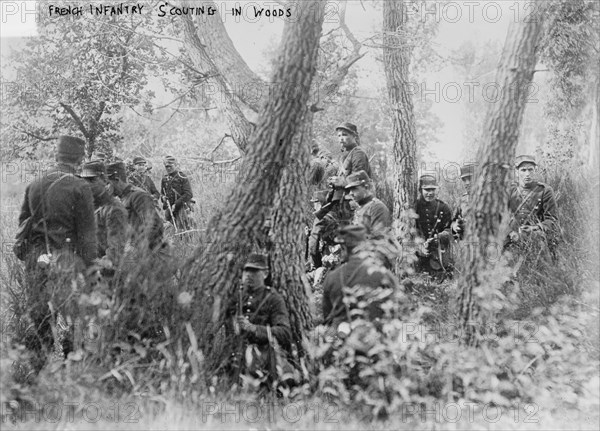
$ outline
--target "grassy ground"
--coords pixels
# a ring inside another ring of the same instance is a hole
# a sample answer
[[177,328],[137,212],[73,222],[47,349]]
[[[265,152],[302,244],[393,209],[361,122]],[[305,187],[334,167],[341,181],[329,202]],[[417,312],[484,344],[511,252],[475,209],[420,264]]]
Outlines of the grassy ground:
[[[10,347],[7,326],[9,316],[7,286],[15,285],[7,264],[12,258],[9,245],[16,229],[16,221],[26,182],[3,183],[0,192],[0,239],[3,245],[0,274],[1,363],[2,379],[2,429],[80,429],[89,430],[112,429],[317,429],[331,430],[352,429],[456,429],[463,430],[486,429],[492,430],[509,429],[598,429],[600,404],[600,371],[593,376],[573,393],[556,394],[552,387],[540,388],[539,397],[529,403],[514,404],[512,408],[500,410],[487,403],[467,405],[442,400],[423,411],[418,404],[406,403],[386,421],[363,421],[354,409],[343,409],[312,396],[284,403],[275,400],[261,404],[250,394],[243,395],[180,394],[168,399],[141,391],[112,399],[102,388],[101,380],[106,378],[106,369],[78,369],[75,363],[70,368],[46,366],[34,387],[15,387],[7,378],[16,351]],[[587,329],[583,346],[592,364],[600,359],[599,287],[593,268],[581,289],[584,293],[575,300],[581,304]],[[204,228],[210,216],[225,196],[230,183],[193,175],[192,182],[197,202],[195,215],[200,228]],[[442,319],[445,312],[443,307],[457,291],[456,281],[450,281],[438,286],[429,285],[430,291],[422,292],[419,300],[430,308],[431,316]],[[14,392],[18,392],[22,402],[11,410],[6,402],[14,401]],[[90,368],[94,364],[81,364]]]

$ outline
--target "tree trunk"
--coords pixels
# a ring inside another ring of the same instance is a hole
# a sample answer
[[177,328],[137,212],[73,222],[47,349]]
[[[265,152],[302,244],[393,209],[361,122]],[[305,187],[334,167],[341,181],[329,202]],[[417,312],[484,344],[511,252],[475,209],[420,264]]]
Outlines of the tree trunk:
[[393,214],[394,220],[399,220],[399,237],[404,237],[414,223],[414,219],[409,217],[410,209],[414,207],[414,203],[417,196],[416,137],[413,103],[411,96],[408,92],[410,52],[405,36],[406,28],[406,21],[405,6],[402,0],[391,0],[383,2],[384,65],[393,126],[393,141],[395,192]]
[[245,153],[247,150],[248,139],[252,131],[252,125],[246,118],[228,88],[228,84],[212,60],[207,53],[206,48],[201,42],[198,36],[196,28],[191,18],[187,15],[182,17],[184,46],[195,67],[207,76],[209,82],[216,86],[220,94],[215,98],[215,102],[226,119],[231,132],[232,138],[241,152]]
[[197,33],[209,56],[214,63],[216,67],[232,86],[231,90],[236,97],[254,111],[258,113],[268,94],[269,90],[266,83],[250,69],[237,50],[227,32],[215,2],[204,2],[205,7],[213,7],[217,12],[212,16],[202,16],[196,18],[197,26]]
[[[304,118],[302,122],[303,128],[296,135],[291,158],[292,162],[285,171],[281,180],[277,197],[274,207],[273,226],[272,234],[275,239],[269,252],[272,265],[272,278],[274,286],[282,287],[281,293],[290,310],[290,317],[294,341],[301,357],[305,353],[303,340],[304,334],[312,328],[312,315],[309,305],[309,300],[311,289],[304,271],[304,248],[303,231],[306,223],[304,219],[304,209],[307,199],[307,184],[306,173],[309,162],[309,148],[306,144],[305,134],[310,133],[310,129],[306,127],[307,123]],[[308,110],[304,116],[309,115]]]
[[[460,299],[460,312],[463,340],[469,346],[477,343],[483,319],[487,317],[480,313],[483,303],[491,297],[490,279],[485,277],[493,267],[494,259],[487,259],[488,245],[493,244],[500,250],[504,241],[500,217],[507,209],[507,193],[509,173],[512,168],[529,87],[532,80],[536,61],[536,45],[540,34],[542,17],[540,12],[536,17],[530,18],[522,22],[511,22],[496,75],[495,81],[502,90],[498,95],[495,103],[491,103],[487,113],[480,146],[477,156],[478,163],[473,192],[472,210],[469,215],[466,244],[471,246],[469,251],[468,262],[458,284],[462,288]],[[542,3],[538,2],[535,7],[542,8]]]
[[[224,311],[233,298],[240,278],[242,265],[260,234],[260,230],[273,205],[279,185],[285,175],[285,170],[295,166],[302,167],[293,157],[303,153],[294,147],[300,142],[297,137],[307,105],[311,83],[315,72],[317,50],[322,27],[324,7],[323,1],[300,3],[297,20],[285,24],[282,48],[272,78],[272,82],[286,82],[294,85],[298,91],[291,95],[288,88],[276,88],[267,101],[255,131],[252,135],[247,150],[245,167],[239,181],[218,215],[212,218],[207,229],[206,247],[198,246],[184,276],[184,284],[195,291],[196,313],[194,325],[197,333],[204,342],[208,353],[214,358],[218,347],[210,342],[211,337],[224,322]],[[309,8],[313,11],[317,9],[319,13],[308,13]],[[298,188],[290,191],[298,194]],[[274,280],[281,276],[274,274]],[[283,225],[287,220],[279,221]]]

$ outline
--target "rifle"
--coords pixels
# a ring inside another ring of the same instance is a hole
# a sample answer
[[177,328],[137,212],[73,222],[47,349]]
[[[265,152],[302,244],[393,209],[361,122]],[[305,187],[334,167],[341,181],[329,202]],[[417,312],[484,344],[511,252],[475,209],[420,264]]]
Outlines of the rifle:
[[163,202],[166,204],[170,214],[172,222],[175,228],[176,233],[177,232],[179,231],[173,211],[172,207],[166,195],[166,191],[164,187],[162,188],[163,196]]

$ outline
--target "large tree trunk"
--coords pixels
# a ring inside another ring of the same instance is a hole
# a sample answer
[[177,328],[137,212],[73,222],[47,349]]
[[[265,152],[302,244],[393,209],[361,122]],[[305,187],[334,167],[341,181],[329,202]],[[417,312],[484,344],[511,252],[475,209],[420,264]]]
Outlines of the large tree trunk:
[[231,90],[236,97],[254,111],[258,112],[268,95],[269,90],[265,82],[250,69],[237,50],[227,32],[215,2],[203,2],[206,7],[212,6],[217,12],[212,16],[202,16],[196,18],[197,26],[197,33],[209,56],[213,61],[216,67],[232,86]]
[[181,18],[183,29],[184,46],[195,67],[207,77],[208,82],[215,86],[220,93],[215,99],[217,106],[226,119],[234,142],[242,153],[247,152],[248,139],[252,131],[252,125],[244,115],[230,91],[227,82],[207,52],[206,47],[201,42],[198,36],[195,25],[190,17],[186,15]]
[[304,135],[311,132],[303,119],[303,129],[297,132],[291,157],[292,162],[285,171],[281,180],[274,208],[272,236],[275,240],[269,252],[272,265],[272,276],[273,284],[282,288],[281,292],[287,305],[291,309],[290,316],[294,340],[300,356],[304,355],[304,336],[312,327],[312,315],[309,305],[310,287],[304,271],[304,248],[303,231],[306,223],[304,219],[304,209],[307,199],[307,186],[306,173],[309,162],[309,149]]
[[[272,78],[272,82],[286,82],[294,85],[298,91],[292,96],[286,88],[277,88],[268,100],[249,144],[241,180],[237,184],[220,213],[211,220],[208,227],[205,246],[197,249],[184,278],[184,283],[195,291],[196,314],[195,328],[201,339],[208,343],[204,346],[208,351],[219,348],[210,343],[211,336],[223,324],[224,312],[233,297],[240,278],[242,265],[260,234],[260,230],[274,203],[278,187],[286,171],[295,165],[302,166],[292,157],[303,154],[296,147],[300,142],[296,135],[300,129],[307,104],[311,84],[315,71],[317,49],[323,21],[324,3],[320,1],[300,3],[298,19],[285,25],[281,52]],[[308,13],[308,8],[317,9],[320,13]],[[276,281],[280,275],[273,274]],[[300,191],[290,189],[294,194]],[[288,286],[275,286],[284,289]]]
[[[504,214],[507,208],[507,193],[509,173],[512,168],[529,87],[532,80],[536,61],[536,46],[542,25],[541,13],[525,22],[511,22],[496,75],[495,81],[502,90],[495,103],[491,103],[485,120],[481,143],[477,156],[478,165],[473,193],[472,210],[469,215],[466,244],[471,245],[467,265],[457,285],[462,287],[460,299],[460,315],[464,342],[471,345],[477,343],[482,321],[487,317],[480,313],[482,301],[491,298],[489,280],[486,275],[494,265],[494,259],[486,259],[490,244],[495,244],[501,249],[504,239],[500,227],[501,221],[499,215]],[[544,6],[539,2],[535,4],[538,9]]]
[[394,219],[400,221],[399,228],[406,232],[396,232],[402,237],[404,233],[409,232],[415,220],[409,216],[410,209],[414,207],[414,203],[417,196],[416,133],[412,98],[408,91],[410,52],[405,35],[407,26],[406,21],[405,6],[401,0],[390,0],[383,3],[384,65],[393,126],[393,141],[395,192],[393,213]]

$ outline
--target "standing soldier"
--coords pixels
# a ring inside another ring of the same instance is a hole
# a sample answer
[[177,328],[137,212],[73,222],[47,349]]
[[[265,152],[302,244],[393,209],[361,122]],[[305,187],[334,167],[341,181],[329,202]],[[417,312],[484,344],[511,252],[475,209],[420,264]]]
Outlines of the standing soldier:
[[392,223],[390,211],[384,203],[375,197],[373,183],[365,171],[360,171],[350,174],[347,179],[348,183],[345,188],[349,193],[352,198],[359,206],[355,212],[352,224],[363,225],[367,230],[368,235],[373,236],[389,233]]
[[465,220],[470,209],[471,189],[471,184],[475,168],[475,164],[466,164],[460,168],[460,176],[465,190],[465,194],[461,195],[459,206],[456,211],[451,227],[452,227],[452,232],[456,239],[462,239],[464,234]]
[[152,179],[148,174],[147,162],[145,158],[138,156],[133,159],[133,172],[130,173],[128,177],[128,182],[133,185],[142,189],[151,194],[156,201],[160,198],[160,194],[157,189]]
[[342,152],[348,152],[338,171],[338,175],[328,178],[329,185],[332,189],[327,197],[327,203],[320,213],[325,214],[330,210],[342,226],[349,224],[352,218],[353,213],[348,201],[344,199],[345,192],[344,188],[347,183],[347,178],[350,174],[362,170],[366,172],[369,177],[371,176],[371,170],[367,154],[362,147],[359,146],[359,137],[356,125],[346,122],[335,128]]
[[519,155],[515,160],[517,183],[510,192],[508,205],[512,215],[510,222],[511,231],[509,235],[507,244],[516,243],[532,236],[542,237],[548,244],[553,252],[558,227],[557,220],[557,208],[554,193],[551,187],[541,182],[536,181],[534,177],[537,170],[537,165],[533,156],[527,155]]
[[194,202],[192,201],[193,195],[190,182],[187,176],[177,169],[177,160],[172,156],[167,156],[164,160],[165,169],[167,173],[163,177],[161,183],[161,191],[163,198],[163,208],[165,211],[166,220],[174,224],[175,228],[186,230],[190,229],[190,221],[187,212],[191,210],[190,204]]
[[[36,359],[40,361],[39,368],[44,362],[44,354],[53,344],[52,326],[55,319],[48,304],[58,307],[55,311],[68,316],[68,297],[72,296],[71,283],[86,267],[90,267],[97,256],[96,227],[92,190],[86,181],[75,175],[85,155],[85,142],[81,139],[69,136],[59,136],[56,157],[57,164],[43,176],[27,186],[18,222],[22,225],[30,220],[30,228],[26,234],[27,244],[23,258],[26,268],[25,284],[26,288],[29,314],[34,326],[35,335],[25,339],[26,346],[39,354]],[[65,355],[70,349],[70,340],[65,340],[62,346]]]
[[103,259],[105,267],[110,268],[114,266],[119,266],[123,257],[127,238],[128,230],[127,211],[121,202],[113,196],[112,187],[109,187],[104,164],[98,161],[92,161],[84,165],[80,176],[89,182],[93,192],[97,227],[98,255]]
[[128,183],[126,178],[126,168],[124,162],[117,162],[107,165],[107,176],[114,189],[114,194],[120,198],[128,214],[128,221],[131,228],[132,239],[132,244],[140,251],[155,251],[163,245],[163,223],[157,210],[150,194]]
[[419,266],[421,271],[426,271],[433,270],[435,274],[440,271],[447,272],[451,270],[451,263],[447,251],[450,246],[451,234],[451,224],[452,216],[450,207],[445,203],[436,197],[439,186],[434,175],[422,175],[420,178],[420,195],[416,204],[416,211],[418,218],[416,221],[416,229],[421,238],[425,239],[424,250],[417,253],[419,258]]

